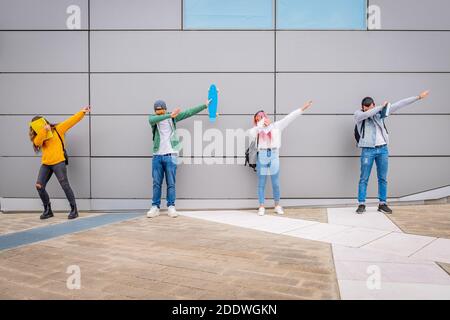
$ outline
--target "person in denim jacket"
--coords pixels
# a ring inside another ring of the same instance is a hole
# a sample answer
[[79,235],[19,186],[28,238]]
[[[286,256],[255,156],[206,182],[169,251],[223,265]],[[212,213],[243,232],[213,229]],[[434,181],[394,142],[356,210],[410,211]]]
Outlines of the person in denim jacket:
[[392,104],[386,102],[380,106],[375,106],[374,100],[370,97],[363,98],[361,109],[354,112],[354,118],[360,138],[357,146],[361,148],[360,165],[360,176],[358,190],[358,199],[359,205],[356,211],[359,215],[367,211],[365,206],[367,186],[373,164],[375,162],[377,167],[378,189],[378,194],[379,202],[378,211],[387,214],[391,214],[392,210],[387,205],[387,178],[389,153],[388,149],[389,139],[388,133],[384,121],[388,115],[419,100],[426,98],[429,94],[429,91],[424,91],[419,95],[404,99]]

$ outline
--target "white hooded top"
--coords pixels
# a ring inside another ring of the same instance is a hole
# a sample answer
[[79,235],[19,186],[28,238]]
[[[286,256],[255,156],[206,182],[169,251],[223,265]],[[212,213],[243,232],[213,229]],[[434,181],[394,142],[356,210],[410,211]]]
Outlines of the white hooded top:
[[279,149],[281,146],[281,141],[282,131],[294,120],[304,112],[300,109],[297,109],[286,116],[282,119],[273,123],[266,127],[265,128],[262,120],[255,126],[247,131],[247,135],[253,140],[257,138],[257,135],[261,132],[267,133],[271,132],[272,138],[271,140],[267,139],[259,139],[258,146],[258,150],[265,149]]

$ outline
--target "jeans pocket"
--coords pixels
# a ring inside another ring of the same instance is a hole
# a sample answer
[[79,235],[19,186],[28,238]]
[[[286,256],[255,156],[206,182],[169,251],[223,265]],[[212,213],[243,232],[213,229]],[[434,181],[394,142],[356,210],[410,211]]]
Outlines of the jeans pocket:
[[178,162],[178,156],[174,155],[172,155],[171,154],[170,159],[171,164],[177,166]]

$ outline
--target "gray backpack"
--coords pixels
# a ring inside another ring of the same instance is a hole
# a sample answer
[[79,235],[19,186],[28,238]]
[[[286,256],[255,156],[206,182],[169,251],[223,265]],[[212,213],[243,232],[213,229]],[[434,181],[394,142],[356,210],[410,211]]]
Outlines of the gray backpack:
[[256,167],[258,152],[259,139],[259,135],[258,134],[256,141],[255,140],[251,142],[245,153],[245,166],[248,164],[251,169],[252,167],[255,172],[256,172]]

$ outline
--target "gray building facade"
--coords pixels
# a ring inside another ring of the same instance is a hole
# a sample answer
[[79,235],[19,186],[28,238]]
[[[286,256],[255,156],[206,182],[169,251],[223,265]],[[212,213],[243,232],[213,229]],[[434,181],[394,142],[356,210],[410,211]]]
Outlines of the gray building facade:
[[[67,143],[70,156],[69,177],[81,209],[143,209],[149,207],[152,194],[151,164],[152,134],[147,118],[156,99],[164,99],[170,108],[186,108],[201,104],[206,100],[208,86],[214,82],[220,90],[219,118],[216,123],[210,123],[206,112],[178,125],[194,134],[200,125],[202,131],[217,128],[226,136],[225,129],[251,128],[253,112],[263,108],[277,120],[310,99],[314,100],[314,106],[284,132],[281,153],[281,192],[283,205],[320,205],[356,203],[357,185],[359,174],[359,151],[353,137],[353,115],[363,97],[370,95],[379,103],[385,100],[394,101],[431,89],[431,97],[402,110],[387,121],[390,139],[389,198],[399,200],[422,200],[450,196],[450,2],[446,0],[369,0],[367,5],[380,8],[380,29],[357,30],[229,29],[186,29],[183,23],[185,3],[177,0],[0,0],[0,153],[0,202],[2,210],[39,210],[41,206],[35,187],[41,157],[34,153],[28,138],[28,123],[35,114],[40,114],[55,122],[61,121],[90,103],[93,112],[67,134]],[[224,163],[209,164],[203,151],[208,142],[204,137],[202,144],[182,156],[193,158],[192,164],[183,164],[178,167],[177,192],[178,208],[236,208],[257,206],[256,175],[242,164],[245,149],[224,150],[211,156],[224,159]],[[66,199],[54,177],[48,186],[55,208],[67,208]],[[368,195],[376,199],[376,175],[373,169]],[[72,25],[71,15],[79,17]]]

